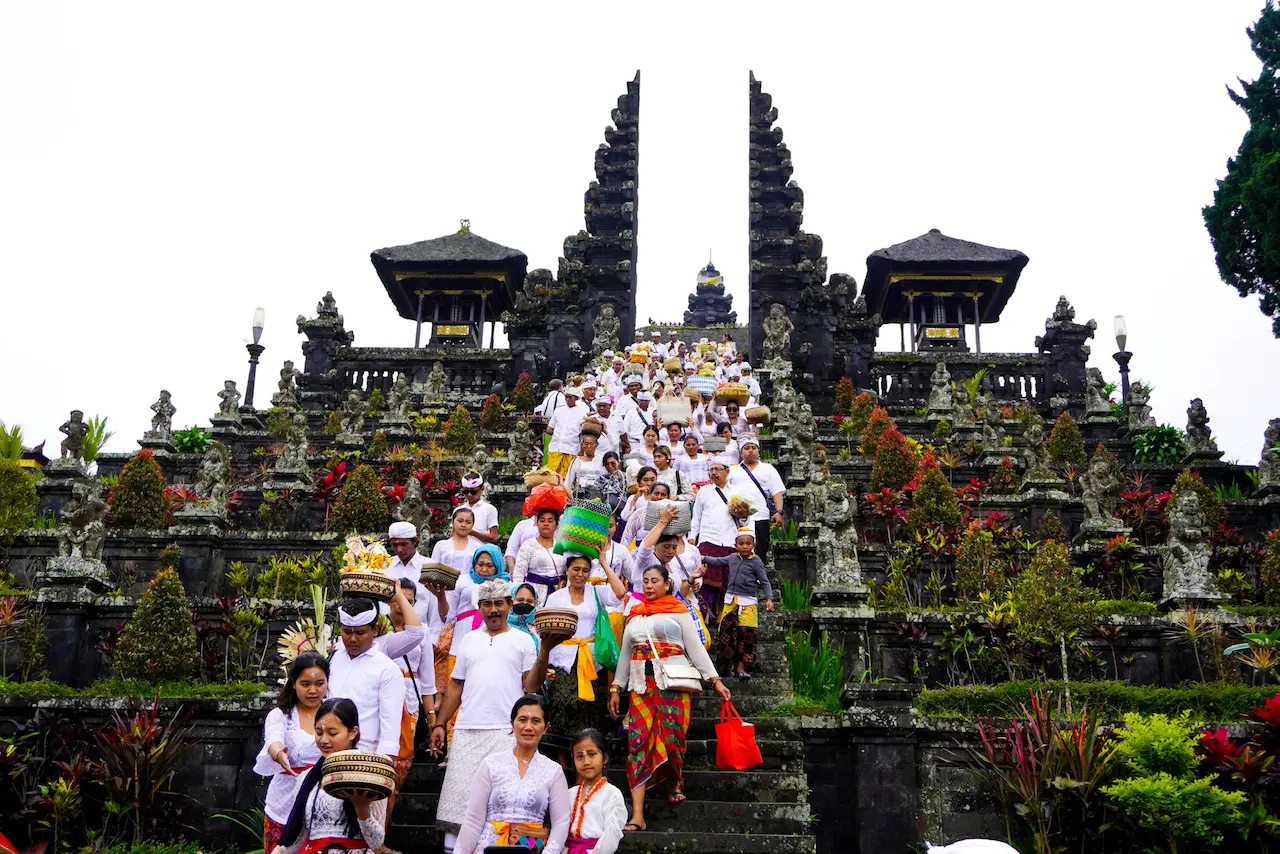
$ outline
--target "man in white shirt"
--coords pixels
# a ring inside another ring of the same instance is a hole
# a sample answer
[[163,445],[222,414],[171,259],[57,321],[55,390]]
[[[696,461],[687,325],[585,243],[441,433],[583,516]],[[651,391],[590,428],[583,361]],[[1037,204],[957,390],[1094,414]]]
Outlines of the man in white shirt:
[[404,678],[399,667],[375,646],[377,607],[371,599],[347,598],[338,608],[342,642],[330,661],[329,691],[331,697],[344,697],[353,701],[359,713],[361,749],[374,751],[394,759],[399,752],[401,717],[405,702]]
[[748,386],[752,400],[748,402],[748,406],[753,405],[753,401],[759,398],[761,391],[760,385],[753,375],[752,368],[749,363],[743,362],[740,366],[741,375],[740,381]]
[[611,359],[611,367],[604,375],[602,379],[604,391],[616,400],[621,398],[626,389],[626,379],[623,373],[625,361],[621,356],[613,355]]
[[753,434],[745,434],[739,441],[741,462],[732,468],[729,481],[733,492],[749,497],[756,509],[747,523],[755,526],[757,550],[763,560],[767,562],[770,545],[770,524],[783,525],[782,507],[786,489],[781,477],[771,464],[759,461],[759,441]]
[[639,435],[631,434],[633,448],[641,449],[644,447],[643,434],[644,429],[649,426],[657,426],[656,416],[653,406],[653,395],[647,391],[641,391],[635,396],[636,403],[633,412],[635,416],[634,424],[638,424]]
[[624,413],[636,408],[637,396],[643,387],[643,381],[641,375],[629,374],[624,382],[625,392],[620,398],[615,398],[615,410]]
[[429,588],[421,583],[420,577],[425,558],[417,551],[419,542],[417,528],[410,522],[393,522],[388,529],[388,550],[394,555],[386,573],[390,577],[410,579],[415,585],[415,611],[427,631],[433,645],[437,643],[448,616],[448,607],[443,586],[433,585]]
[[545,417],[550,418],[556,409],[565,404],[565,399],[562,391],[563,381],[559,379],[552,379],[548,385],[548,391],[541,403],[534,408],[534,413]]
[[477,605],[484,618],[483,629],[470,631],[455,648],[456,661],[431,735],[431,748],[433,755],[446,745],[446,722],[457,711],[446,774],[441,790],[436,821],[446,833],[445,851],[451,851],[468,806],[472,778],[485,757],[511,749],[515,742],[510,723],[511,708],[524,693],[537,693],[544,682],[550,650],[565,638],[553,635],[544,636],[537,651],[528,633],[512,629],[507,621],[512,601],[511,583],[501,579],[491,579],[477,587]]
[[[729,485],[729,464],[717,457],[712,457],[708,467],[710,482],[698,490],[693,508],[690,535],[697,544],[699,553],[706,557],[727,557],[735,552],[738,523],[728,512],[729,497],[733,491]],[[699,596],[714,617],[713,622],[718,622],[727,578],[727,570],[708,567]]]
[[594,378],[587,377],[581,386],[583,398],[582,402],[589,410],[593,410],[598,386]]
[[672,330],[669,335],[669,340],[666,346],[666,356],[670,357],[674,356],[683,359],[685,355],[684,344],[679,339],[678,331]]
[[588,408],[580,403],[582,391],[575,387],[564,389],[565,404],[554,411],[548,423],[547,430],[551,437],[548,449],[546,467],[554,471],[563,479],[567,476],[569,467],[579,451],[582,419],[589,414]]
[[461,489],[463,496],[473,513],[474,523],[471,535],[485,543],[496,544],[499,539],[499,518],[497,508],[483,498],[486,486],[480,474],[469,470],[462,478]]
[[602,455],[611,451],[621,456],[626,453],[630,452],[630,441],[627,430],[627,418],[612,411],[612,399],[606,396],[598,398],[595,403],[596,415],[605,423],[605,428],[598,442],[597,451]]
[[652,330],[649,351],[651,357],[656,357],[660,359],[664,358],[668,355],[666,348],[662,342],[660,333]]
[[522,519],[516,524],[509,537],[504,554],[504,560],[508,575],[514,570],[515,564],[520,548],[526,540],[537,536],[536,515]]

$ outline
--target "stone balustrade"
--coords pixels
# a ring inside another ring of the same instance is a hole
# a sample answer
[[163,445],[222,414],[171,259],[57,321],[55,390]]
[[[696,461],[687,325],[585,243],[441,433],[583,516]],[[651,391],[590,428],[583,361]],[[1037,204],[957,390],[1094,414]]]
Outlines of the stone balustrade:
[[877,353],[871,362],[871,387],[879,396],[881,403],[892,411],[914,410],[927,404],[931,387],[931,377],[938,361],[945,362],[954,383],[960,384],[984,370],[980,389],[1000,401],[1027,401],[1046,411],[1050,402],[1048,379],[1052,363],[1049,357],[1041,354],[903,353]]

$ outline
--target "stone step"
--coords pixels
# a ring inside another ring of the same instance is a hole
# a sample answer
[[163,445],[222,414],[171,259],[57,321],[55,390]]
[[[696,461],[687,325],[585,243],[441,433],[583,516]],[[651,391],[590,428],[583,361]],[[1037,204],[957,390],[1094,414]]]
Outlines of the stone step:
[[[754,803],[803,803],[806,781],[802,774],[770,771],[756,771],[740,772],[684,768],[684,792],[690,800],[711,800]],[[606,771],[609,781],[624,791],[628,791],[625,769],[611,767]],[[660,787],[658,795],[665,798],[665,787]]]
[[[731,831],[711,833],[704,832],[648,830],[644,832],[626,834],[618,850],[622,854],[704,854],[816,854],[816,842],[812,836],[796,834],[746,833]],[[443,834],[430,824],[404,825],[398,823],[392,828],[387,840],[388,847],[407,852],[428,852],[441,850]],[[659,823],[655,820],[650,826],[656,828]]]

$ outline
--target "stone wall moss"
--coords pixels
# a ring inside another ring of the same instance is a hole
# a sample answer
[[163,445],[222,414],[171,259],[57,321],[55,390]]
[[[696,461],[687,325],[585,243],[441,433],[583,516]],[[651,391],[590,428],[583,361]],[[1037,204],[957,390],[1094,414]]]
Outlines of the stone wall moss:
[[[1189,710],[1193,719],[1204,722],[1235,722],[1280,691],[1277,687],[1257,688],[1236,685],[1214,684],[1183,688],[1167,688],[1135,686],[1117,682],[1071,682],[1071,695],[1074,704],[1101,708],[1107,718],[1118,719],[1126,712],[1174,715]],[[1032,691],[1042,691],[1056,701],[1063,689],[1062,683],[1022,681],[990,685],[968,686],[923,690],[916,699],[913,706],[919,713],[932,718],[969,720],[1010,717],[1021,704],[1029,703]]]

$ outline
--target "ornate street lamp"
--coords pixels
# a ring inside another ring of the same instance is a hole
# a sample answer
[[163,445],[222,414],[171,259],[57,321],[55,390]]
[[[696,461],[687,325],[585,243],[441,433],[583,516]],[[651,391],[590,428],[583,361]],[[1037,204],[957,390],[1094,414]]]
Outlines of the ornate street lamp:
[[246,345],[249,355],[249,370],[244,401],[244,407],[252,408],[256,376],[256,371],[260,356],[265,348],[258,343],[263,331],[265,315],[265,309],[260,306],[255,309],[253,320],[253,341]]
[[1127,409],[1129,393],[1129,363],[1133,353],[1126,350],[1127,334],[1125,319],[1123,315],[1116,315],[1114,319],[1115,337],[1118,349],[1113,357],[1119,366],[1121,381],[1122,404],[1126,419],[1128,415]]

